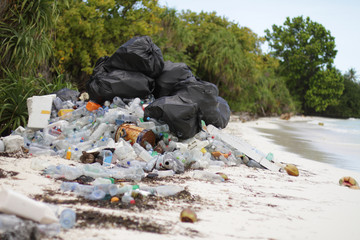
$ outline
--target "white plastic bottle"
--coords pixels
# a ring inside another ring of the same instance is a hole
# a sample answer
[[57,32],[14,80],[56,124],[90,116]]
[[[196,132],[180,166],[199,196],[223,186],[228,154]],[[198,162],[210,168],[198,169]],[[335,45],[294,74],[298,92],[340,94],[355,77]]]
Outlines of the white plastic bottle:
[[90,140],[95,141],[99,140],[102,135],[103,135],[106,130],[107,130],[108,126],[106,123],[101,123],[93,133],[91,134],[90,139]]

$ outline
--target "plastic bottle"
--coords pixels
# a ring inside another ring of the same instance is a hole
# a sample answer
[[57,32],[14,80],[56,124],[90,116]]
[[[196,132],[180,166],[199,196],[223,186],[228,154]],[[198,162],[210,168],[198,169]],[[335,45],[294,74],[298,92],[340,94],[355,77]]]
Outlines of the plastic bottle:
[[111,176],[117,179],[123,179],[137,181],[141,181],[141,179],[145,177],[145,174],[143,169],[139,167],[135,166],[136,167],[124,168],[115,167],[117,168],[108,169]]
[[113,98],[113,105],[114,103],[117,107],[121,107],[124,108],[126,105],[122,100],[120,97],[117,96]]
[[152,158],[152,157],[149,153],[149,152],[144,149],[140,144],[136,143],[134,143],[133,146],[135,153],[137,153],[138,156],[142,159],[147,162],[151,160]]
[[220,175],[210,172],[198,170],[195,170],[192,175],[193,178],[197,179],[206,180],[214,182],[223,182],[224,180]]
[[114,182],[115,181],[111,178],[105,178],[99,177],[101,178],[96,178],[92,183],[93,186],[105,184],[113,184]]
[[124,193],[124,194],[121,199],[122,202],[126,204],[135,204],[135,200],[134,199],[131,195],[131,191],[129,192]]
[[86,164],[82,165],[82,168],[84,175],[95,178],[102,177],[110,177],[110,170],[108,171],[101,165],[99,164],[101,163],[95,162],[97,163],[90,164]]
[[68,147],[68,149],[66,153],[66,159],[70,160],[71,158],[71,147]]
[[144,112],[140,104],[141,104],[141,100],[139,98],[135,98],[132,102],[130,102],[128,107],[129,111],[133,112],[138,118],[143,118],[144,116]]
[[168,196],[172,196],[184,190],[184,188],[180,186],[174,185],[161,185],[163,186],[159,186],[155,187],[155,192],[156,190],[157,195],[165,197]]
[[62,182],[61,186],[60,187],[61,190],[65,192],[66,191],[72,191],[72,192],[76,190],[80,184],[76,182]]
[[163,165],[162,167],[164,168],[173,170],[176,173],[183,173],[184,171],[184,164],[175,157],[173,153],[166,153],[163,158]]
[[177,146],[175,142],[171,141],[168,142],[168,144],[164,144],[166,143],[162,140],[158,142],[158,143],[165,152],[170,152],[174,151],[174,150],[176,147]]
[[142,128],[148,129],[152,129],[156,127],[154,122],[143,122],[137,121],[137,125]]
[[69,208],[66,208],[61,212],[59,221],[62,228],[69,229],[73,227],[75,225],[76,221],[76,215],[75,211]]
[[159,170],[155,170],[151,172],[154,173],[158,174],[158,177],[166,177],[175,175],[175,172],[172,170],[165,170],[157,171]]
[[90,200],[100,200],[104,198],[106,194],[106,192],[101,189],[94,189],[91,193],[91,194],[83,196],[86,198]]
[[94,186],[86,185],[79,184],[75,189],[74,192],[77,194],[86,198],[90,196],[92,194],[94,190]]
[[109,192],[111,196],[114,196],[119,194],[123,194],[130,191],[135,190],[139,188],[139,185],[126,185],[119,188],[114,184],[113,183],[113,187],[112,185],[110,189],[109,187]]
[[108,128],[108,124],[104,123],[101,123],[97,128],[91,135],[89,139],[94,141],[95,140],[99,140],[100,138],[106,130]]
[[103,166],[108,167],[111,165],[112,161],[112,157],[113,155],[111,151],[109,150],[104,150],[102,151],[103,159]]
[[68,166],[63,169],[63,175],[65,179],[70,180],[74,180],[78,178],[82,175],[83,175],[83,173],[82,169],[81,169],[77,167],[74,167]]
[[81,155],[82,155],[82,153],[79,148],[75,147],[73,152],[72,150],[71,159],[74,160],[79,160]]

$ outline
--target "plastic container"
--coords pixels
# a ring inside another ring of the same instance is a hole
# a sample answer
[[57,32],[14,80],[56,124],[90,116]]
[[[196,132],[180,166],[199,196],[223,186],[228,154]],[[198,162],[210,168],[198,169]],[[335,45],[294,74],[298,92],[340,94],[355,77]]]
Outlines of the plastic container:
[[146,142],[154,146],[156,138],[154,133],[150,130],[138,127],[132,124],[125,124],[127,123],[120,125],[116,131],[115,136],[115,142],[118,142],[120,138],[122,138],[126,141],[131,141],[132,144],[137,143],[139,143],[142,147],[146,148],[145,143]]
[[92,111],[96,110],[100,107],[102,106],[94,102],[90,101],[89,101],[86,106],[86,108],[88,111]]
[[76,215],[75,211],[69,208],[66,208],[61,212],[59,221],[62,228],[69,229],[73,227],[75,225],[76,221]]
[[9,214],[14,214],[21,217],[33,220],[34,221],[45,224],[57,223],[59,221],[55,214],[49,206],[41,202],[39,202],[29,198],[26,196],[11,190],[7,189],[0,185],[0,211]]

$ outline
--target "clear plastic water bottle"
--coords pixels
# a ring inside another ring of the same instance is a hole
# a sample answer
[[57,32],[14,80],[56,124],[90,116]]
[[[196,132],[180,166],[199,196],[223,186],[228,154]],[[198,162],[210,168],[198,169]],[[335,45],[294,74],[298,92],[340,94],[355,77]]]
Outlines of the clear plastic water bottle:
[[135,153],[142,159],[147,162],[151,160],[152,158],[152,157],[149,153],[149,152],[144,149],[140,144],[136,143],[134,143],[133,146]]
[[129,192],[124,193],[124,194],[121,199],[122,202],[126,204],[135,204],[135,200],[134,199],[131,195],[131,191]]
[[73,227],[75,225],[76,221],[76,215],[75,211],[69,208],[66,208],[61,212],[59,221],[62,228],[69,229]]
[[100,139],[100,138],[106,130],[108,128],[108,124],[104,123],[101,123],[97,128],[91,135],[89,139],[91,140],[95,140],[95,141]]
[[214,182],[223,182],[224,180],[220,175],[210,172],[199,170],[195,170],[192,175],[193,177],[193,178],[197,179],[206,180]]
[[91,194],[83,196],[86,198],[90,200],[99,200],[103,199],[106,195],[106,192],[101,189],[97,189],[93,188],[95,189],[91,192]]
[[184,190],[184,188],[180,186],[174,185],[161,185],[163,186],[159,186],[155,187],[155,188],[157,195],[165,197],[168,196],[172,196]]
[[124,108],[126,105],[122,100],[120,97],[117,96],[113,98],[113,104],[117,105],[116,106],[116,107],[120,107]]
[[70,191],[74,192],[78,187],[80,184],[76,182],[62,182],[61,186],[60,187],[61,190],[65,192],[66,191]]

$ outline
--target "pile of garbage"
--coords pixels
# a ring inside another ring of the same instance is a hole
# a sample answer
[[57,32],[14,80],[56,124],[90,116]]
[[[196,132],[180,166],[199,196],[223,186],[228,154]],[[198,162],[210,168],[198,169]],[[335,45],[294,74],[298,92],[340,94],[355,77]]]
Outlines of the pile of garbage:
[[[47,165],[41,160],[32,158],[31,168],[43,171],[47,176],[65,179],[61,186],[61,191],[70,191],[89,200],[100,200],[110,195],[112,201],[119,201],[118,195],[123,203],[134,204],[133,194],[168,196],[183,191],[181,186],[165,185],[154,187],[142,186],[137,184],[121,186],[114,184],[114,180],[129,180],[138,182],[147,177],[155,178],[184,173],[185,169],[193,169],[193,178],[222,182],[228,177],[201,170],[214,166],[236,166],[244,164],[250,167],[267,168],[278,172],[279,168],[272,164],[272,154],[264,155],[239,140],[235,140],[229,135],[222,133],[220,129],[225,128],[230,118],[230,109],[226,101],[219,96],[217,87],[213,84],[200,80],[193,75],[189,67],[182,63],[164,62],[160,50],[148,36],[134,38],[123,45],[110,57],[103,57],[98,60],[92,76],[87,84],[87,92],[81,93],[65,88],[50,95],[32,97],[28,99],[29,122],[26,128],[20,127],[9,136],[0,140],[0,151],[12,152],[23,151],[35,156],[40,155],[57,156],[82,163],[75,166],[61,165]],[[84,176],[92,178],[92,185],[81,184],[74,181]],[[1,222],[8,217],[0,215]]]

